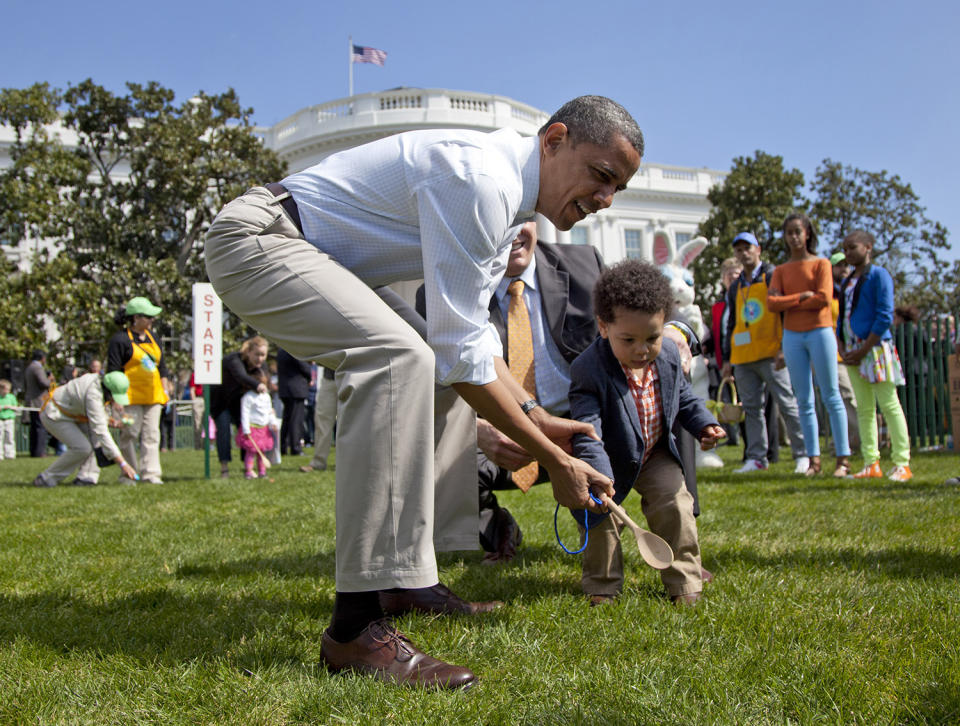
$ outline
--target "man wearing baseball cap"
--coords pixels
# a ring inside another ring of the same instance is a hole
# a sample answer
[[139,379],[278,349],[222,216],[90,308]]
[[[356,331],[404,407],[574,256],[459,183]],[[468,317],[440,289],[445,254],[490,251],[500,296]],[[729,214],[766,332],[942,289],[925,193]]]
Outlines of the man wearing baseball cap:
[[105,401],[112,398],[118,416],[129,401],[127,393],[131,383],[122,372],[114,371],[101,378],[97,372],[83,375],[54,390],[44,401],[40,414],[42,424],[46,430],[64,444],[67,448],[47,469],[36,477],[33,484],[39,487],[53,487],[76,471],[75,485],[88,486],[98,483],[100,471],[98,460],[117,463],[125,476],[133,480],[137,477],[136,471],[126,462],[108,429],[110,418],[105,407]]
[[[159,454],[160,444],[160,420],[164,405],[169,399],[167,392],[168,373],[163,358],[161,346],[151,333],[152,321],[163,310],[145,297],[139,296],[131,298],[124,307],[120,322],[124,327],[109,340],[107,355],[107,372],[123,372],[129,380],[130,388],[128,393],[130,401],[126,411],[131,422],[120,430],[119,444],[125,458],[141,471],[143,481],[162,485],[162,473]],[[121,483],[134,484],[134,480],[122,474]]]
[[767,468],[768,433],[764,407],[765,392],[769,391],[776,401],[785,422],[797,473],[805,473],[809,465],[798,417],[798,409],[781,351],[782,329],[781,316],[767,309],[767,289],[775,266],[761,261],[761,247],[755,235],[749,232],[741,232],[733,239],[734,254],[743,267],[741,274],[730,286],[727,292],[727,305],[730,312],[727,323],[727,333],[724,337],[724,378],[733,373],[745,413],[746,441],[745,462],[735,473],[760,471]]

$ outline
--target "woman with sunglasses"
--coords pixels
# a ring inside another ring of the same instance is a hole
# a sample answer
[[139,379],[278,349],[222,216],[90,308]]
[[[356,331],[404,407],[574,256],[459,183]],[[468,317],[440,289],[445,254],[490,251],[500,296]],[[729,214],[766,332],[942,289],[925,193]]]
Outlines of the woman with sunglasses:
[[[161,347],[150,331],[154,318],[163,310],[144,297],[134,297],[125,306],[120,322],[124,327],[109,340],[107,356],[107,372],[119,370],[125,373],[130,382],[129,394],[130,404],[124,408],[126,421],[119,434],[119,445],[125,459],[140,472],[141,480],[156,484],[163,484],[159,453],[160,445],[160,420],[164,405],[169,400],[166,391],[168,372],[162,357]],[[123,474],[119,480],[125,484],[136,484]],[[138,458],[137,445],[140,449]]]

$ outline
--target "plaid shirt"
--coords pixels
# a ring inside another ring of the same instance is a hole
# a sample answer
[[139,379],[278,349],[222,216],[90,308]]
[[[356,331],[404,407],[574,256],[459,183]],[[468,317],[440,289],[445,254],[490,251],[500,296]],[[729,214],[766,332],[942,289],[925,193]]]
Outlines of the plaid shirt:
[[656,365],[652,361],[645,368],[640,379],[629,367],[622,366],[632,395],[637,408],[640,424],[641,437],[644,444],[644,453],[641,467],[650,456],[655,445],[661,437],[663,416],[659,379]]

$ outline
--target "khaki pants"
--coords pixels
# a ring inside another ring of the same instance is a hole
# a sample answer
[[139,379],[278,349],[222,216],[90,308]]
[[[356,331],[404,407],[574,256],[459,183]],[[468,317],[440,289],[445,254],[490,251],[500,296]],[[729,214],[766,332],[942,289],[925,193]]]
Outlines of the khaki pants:
[[319,369],[314,409],[314,453],[309,465],[315,469],[322,470],[327,469],[327,462],[332,444],[336,420],[337,406],[337,390],[335,381],[327,379],[323,374],[323,369]]
[[132,423],[123,426],[120,430],[118,438],[118,445],[124,458],[139,474],[142,481],[155,482],[163,481],[159,455],[160,443],[160,418],[164,407],[160,403],[151,405],[129,405],[124,407],[124,416],[132,419]]
[[40,419],[45,429],[67,447],[66,451],[57,457],[54,461],[40,476],[45,482],[58,484],[76,471],[76,479],[98,483],[100,472],[94,453],[88,424],[75,422],[57,415],[56,418],[51,418],[45,409],[40,414]]
[[[296,357],[334,369],[338,394],[338,425],[336,483],[336,586],[338,591],[367,591],[396,587],[415,588],[435,585],[438,580],[433,538],[446,548],[475,548],[478,542],[476,484],[472,445],[453,445],[454,457],[435,461],[434,354],[419,334],[359,278],[305,240],[269,191],[258,186],[227,205],[210,227],[205,247],[208,276],[225,305],[250,325]],[[438,435],[448,430],[466,436],[463,420],[474,420],[472,413],[463,413],[461,402],[437,413]],[[439,488],[437,530],[435,535],[435,477],[439,474],[444,484]],[[450,480],[461,471],[473,471],[458,482]],[[448,482],[463,493],[445,488]]]
[[[633,487],[641,496],[641,508],[651,531],[664,539],[674,551],[674,561],[670,567],[661,571],[661,579],[669,595],[675,596],[702,591],[701,562],[696,521],[693,512],[693,500],[685,485],[681,467],[666,447],[658,445],[640,471]],[[590,529],[588,545],[582,556],[582,588],[586,594],[618,595],[622,589],[624,576],[620,529],[609,516]],[[581,525],[581,544],[584,538]]]

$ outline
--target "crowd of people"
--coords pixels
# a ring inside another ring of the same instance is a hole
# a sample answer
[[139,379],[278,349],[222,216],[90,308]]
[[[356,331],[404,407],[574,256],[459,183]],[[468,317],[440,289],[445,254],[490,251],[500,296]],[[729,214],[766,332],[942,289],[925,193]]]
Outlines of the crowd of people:
[[[835,459],[834,477],[850,477],[851,440],[858,444],[865,465],[852,478],[882,478],[875,412],[878,404],[892,437],[892,465],[885,475],[894,482],[911,480],[909,435],[895,387],[906,382],[892,337],[894,296],[892,276],[885,269],[870,262],[875,239],[868,231],[856,230],[842,241],[843,251],[826,258],[817,255],[817,236],[807,216],[793,212],[782,222],[783,241],[790,253],[789,261],[775,268],[761,260],[762,248],[752,232],[742,232],[733,239],[734,257],[721,265],[724,298],[713,306],[712,349],[720,380],[733,380],[743,406],[744,461],[737,473],[764,471],[769,463],[770,438],[778,445],[780,437],[776,416],[782,417],[798,472],[813,477],[821,472],[820,427],[816,410],[814,380],[827,416]],[[772,423],[767,397],[777,401]]]
[[[675,558],[660,574],[667,594],[675,604],[695,604],[714,575],[702,567],[698,532],[695,448],[710,449],[726,437],[742,441],[745,455],[737,473],[763,472],[779,453],[781,418],[799,476],[817,476],[822,470],[820,423],[829,423],[837,477],[882,477],[874,411],[878,403],[894,440],[890,480],[910,480],[909,441],[895,389],[904,379],[890,333],[893,318],[893,279],[871,260],[872,236],[856,231],[842,240],[843,256],[820,257],[815,229],[803,214],[790,214],[781,225],[790,260],[777,268],[764,261],[757,236],[745,229],[732,240],[735,255],[718,270],[726,293],[712,309],[711,332],[701,342],[676,310],[668,281],[655,266],[630,259],[608,268],[593,248],[537,242],[534,214],[542,214],[560,231],[609,206],[639,168],[645,142],[635,119],[609,98],[585,95],[566,104],[530,139],[511,131],[414,130],[340,152],[277,183],[255,187],[224,207],[211,226],[204,246],[208,278],[227,307],[258,332],[222,361],[222,382],[209,393],[221,476],[229,478],[233,444],[240,448],[245,478],[258,478],[279,455],[298,455],[312,423],[315,453],[302,472],[325,470],[336,421],[336,592],[330,626],[322,636],[321,657],[330,671],[355,670],[385,681],[442,688],[467,688],[476,681],[470,669],[427,656],[398,631],[388,616],[409,611],[472,615],[493,611],[503,603],[464,600],[439,581],[436,551],[484,547],[484,565],[500,566],[514,559],[523,537],[518,521],[496,500],[495,490],[550,482],[558,505],[570,509],[581,531],[583,591],[594,606],[613,602],[624,583],[619,527],[608,511],[636,489],[648,526],[670,546]],[[49,431],[76,454],[38,476],[37,485],[53,486],[79,465],[78,480],[94,483],[103,463],[118,462],[123,480],[162,483],[160,425],[174,389],[150,325],[161,309],[142,296],[130,300],[108,348],[106,376],[89,373],[51,392],[41,355],[29,369],[27,396],[39,407],[30,442]],[[742,401],[745,425],[722,427],[689,385],[690,364],[703,345],[719,382],[728,378]],[[385,286],[423,278],[415,307]],[[110,400],[121,420],[118,446],[111,440],[103,407]],[[850,472],[851,440],[858,440],[865,467]],[[212,435],[195,406],[196,442]],[[271,343],[277,347],[275,386],[267,363]],[[196,403],[204,391],[191,380],[187,388]],[[828,421],[816,417],[817,391]]]

